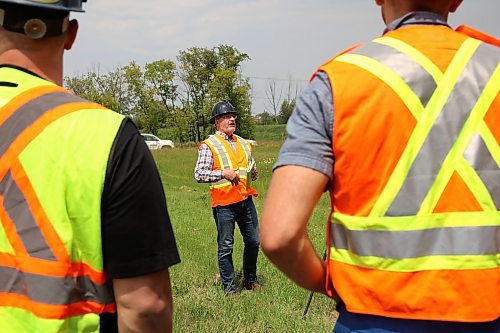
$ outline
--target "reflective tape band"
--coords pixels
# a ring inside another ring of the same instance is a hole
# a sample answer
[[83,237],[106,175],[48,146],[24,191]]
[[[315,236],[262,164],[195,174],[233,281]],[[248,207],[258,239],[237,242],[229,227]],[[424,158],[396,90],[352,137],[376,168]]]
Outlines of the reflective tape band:
[[421,104],[425,107],[429,101],[437,85],[434,78],[422,65],[415,61],[407,55],[391,47],[375,42],[370,42],[354,50],[349,54],[356,54],[364,56],[377,61],[390,69],[394,73],[404,81],[419,99]]
[[467,147],[463,155],[464,158],[473,169],[487,189],[496,210],[500,210],[500,175],[499,166],[492,156],[488,148],[485,143],[479,135],[476,132],[471,141]]
[[352,253],[347,250],[330,248],[330,259],[348,264],[371,269],[398,272],[412,272],[428,270],[445,270],[488,269],[500,269],[497,262],[500,262],[500,255],[496,254],[488,255],[439,256],[431,256],[416,258],[384,258],[360,256]]
[[231,168],[231,162],[226,153],[225,154],[225,149],[221,142],[217,139],[215,135],[211,135],[207,140],[207,141],[215,151],[216,153],[214,157],[218,159],[222,169]]
[[250,163],[251,159],[251,149],[246,140],[236,135],[233,135],[237,138],[237,142],[240,143],[246,155],[247,159],[247,163]]
[[[433,202],[428,203],[426,208],[420,209],[429,193],[437,193],[430,190],[437,180],[442,179],[441,184],[437,184],[441,189],[440,194],[449,180],[444,177],[438,177],[438,173],[446,171],[444,166],[445,160],[454,146],[459,143],[459,136],[464,129],[465,125],[482,94],[497,65],[494,61],[487,62],[481,59],[492,59],[492,57],[485,57],[489,52],[489,47],[480,47],[477,40],[475,45],[465,42],[455,59],[449,67],[450,75],[450,80],[445,80],[440,83],[433,99],[442,99],[446,94],[438,88],[446,84],[452,87],[447,99],[442,108],[439,102],[435,105],[434,110],[425,110],[430,114],[437,114],[435,122],[431,116],[417,125],[414,134],[425,139],[411,165],[400,189],[387,211],[386,216],[414,215],[418,213],[429,213],[435,205],[439,196],[434,194]],[[407,149],[416,151],[417,139],[413,142],[409,141]],[[454,168],[451,164],[447,174],[451,177]],[[409,155],[401,157],[402,163],[407,163]],[[427,134],[424,134],[425,128],[433,122]],[[453,72],[459,73],[455,80]],[[476,77],[477,81],[469,80]],[[420,134],[419,127],[424,133]],[[481,61],[481,66],[476,65]]]
[[25,197],[20,189],[14,180],[9,170],[0,183],[0,195],[4,197],[3,203],[3,207],[13,223],[17,234],[21,240],[28,254],[33,257],[54,261],[58,260],[57,259],[40,230],[37,224]]
[[48,111],[64,104],[79,102],[85,102],[85,100],[66,92],[55,92],[51,93],[45,94],[30,101],[22,106],[9,117],[0,127],[0,158],[4,155],[7,150],[20,134],[25,131],[28,127],[40,118],[44,114]]
[[104,305],[114,303],[114,297],[110,286],[97,284],[93,282],[90,278],[85,276],[71,277],[57,277],[23,272],[13,268],[0,266],[0,293],[5,293],[22,295],[35,302],[53,305],[67,305],[79,302],[96,302]]
[[361,256],[398,259],[411,258],[417,258],[429,256],[450,255],[458,256],[465,255],[495,255],[500,253],[500,244],[496,241],[500,234],[500,226],[463,227],[437,228],[420,230],[402,231],[367,230],[350,230],[338,223],[332,223],[331,237],[335,249],[347,250],[352,253]]

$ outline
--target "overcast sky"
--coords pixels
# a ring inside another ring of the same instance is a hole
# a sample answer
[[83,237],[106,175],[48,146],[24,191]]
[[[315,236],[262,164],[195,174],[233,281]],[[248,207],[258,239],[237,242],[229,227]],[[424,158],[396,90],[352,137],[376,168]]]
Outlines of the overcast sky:
[[[73,49],[65,56],[65,75],[74,75],[84,73],[99,66],[103,73],[135,60],[140,65],[160,59],[175,59],[179,52],[193,46],[211,48],[220,44],[234,45],[240,52],[247,53],[251,59],[243,64],[243,74],[249,77],[253,88],[253,113],[259,113],[268,107],[266,100],[266,87],[270,78],[283,85],[290,81],[302,88],[316,68],[337,53],[355,44],[369,40],[381,34],[384,28],[379,9],[373,0],[89,0],[84,5],[86,13],[72,15],[80,21],[79,36]],[[458,12],[450,16],[451,27],[466,24],[498,37],[500,33],[499,12],[500,14],[500,0],[465,0]]]

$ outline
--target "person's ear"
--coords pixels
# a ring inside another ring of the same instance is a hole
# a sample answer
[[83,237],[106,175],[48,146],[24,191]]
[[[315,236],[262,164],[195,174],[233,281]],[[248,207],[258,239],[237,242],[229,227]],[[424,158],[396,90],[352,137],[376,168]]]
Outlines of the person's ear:
[[452,13],[456,11],[463,1],[464,0],[456,0],[451,4],[449,12],[450,11]]
[[383,5],[385,1],[383,0],[375,0],[375,1],[378,6],[382,6]]
[[67,32],[67,37],[64,46],[65,50],[70,50],[75,42],[78,30],[78,21],[76,20],[70,20]]

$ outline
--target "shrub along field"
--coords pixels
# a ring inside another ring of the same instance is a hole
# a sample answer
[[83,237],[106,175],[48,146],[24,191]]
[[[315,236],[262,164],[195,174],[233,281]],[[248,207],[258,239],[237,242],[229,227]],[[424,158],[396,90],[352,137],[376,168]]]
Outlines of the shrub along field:
[[[261,252],[258,261],[258,275],[264,286],[261,291],[242,291],[234,298],[225,298],[220,284],[215,283],[214,278],[218,271],[216,255],[216,230],[210,206],[210,197],[207,184],[197,184],[192,176],[197,156],[196,147],[184,147],[153,152],[162,179],[167,198],[167,203],[182,261],[171,269],[174,303],[174,331],[184,333],[196,332],[203,333],[236,332],[240,333],[289,332],[331,332],[335,318],[334,302],[322,295],[315,293],[306,321],[301,318],[309,296],[309,292],[295,285],[273,266]],[[259,179],[253,183],[260,196],[254,200],[260,217],[271,177],[271,170],[279,151],[282,141],[283,126],[266,128],[259,127],[256,137],[258,145],[253,149],[259,172]],[[309,232],[318,252],[322,252],[325,246],[325,233],[329,202],[325,193],[309,224]],[[236,228],[233,258],[236,272],[241,271],[243,243],[239,232]]]

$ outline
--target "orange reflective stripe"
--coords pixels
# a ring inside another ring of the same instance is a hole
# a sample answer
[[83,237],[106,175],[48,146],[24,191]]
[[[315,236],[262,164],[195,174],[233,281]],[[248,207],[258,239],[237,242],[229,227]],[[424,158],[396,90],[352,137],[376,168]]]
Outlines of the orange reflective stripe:
[[[4,198],[0,193],[0,221],[12,248],[18,256],[23,257],[27,257],[29,256],[23,244],[16,231],[15,225],[8,215],[4,208]],[[2,254],[0,251],[0,257]],[[1,261],[0,264],[1,266]]]
[[30,127],[29,131],[24,131],[12,144],[2,157],[0,157],[0,179],[4,176],[7,170],[7,165],[13,164],[19,154],[30,144],[33,139],[41,133],[46,126],[63,116],[73,112],[85,109],[102,109],[103,107],[98,104],[90,102],[78,102],[72,103],[65,104],[48,111],[33,124]]
[[26,200],[31,210],[34,219],[47,243],[58,261],[68,262],[70,261],[68,253],[64,245],[47,216],[24,170],[24,169],[18,159],[11,168],[14,181],[17,183],[23,193]]
[[32,313],[38,317],[48,319],[62,319],[92,313],[115,312],[115,304],[104,305],[94,302],[81,302],[64,305],[53,305],[34,302],[22,295],[0,292],[0,306],[9,306],[23,309]]
[[94,269],[85,263],[75,262],[59,262],[49,261],[37,258],[27,257],[20,262],[15,258],[19,258],[11,254],[0,252],[0,266],[15,268],[21,271],[29,273],[50,275],[60,277],[69,276],[88,276],[95,284],[104,284],[107,280],[105,274]]
[[2,111],[0,114],[0,126],[17,110],[23,105],[33,99],[41,95],[57,91],[66,92],[67,90],[61,87],[54,85],[46,85],[44,86],[40,86],[26,91],[20,94],[10,101],[6,105],[2,107]]

